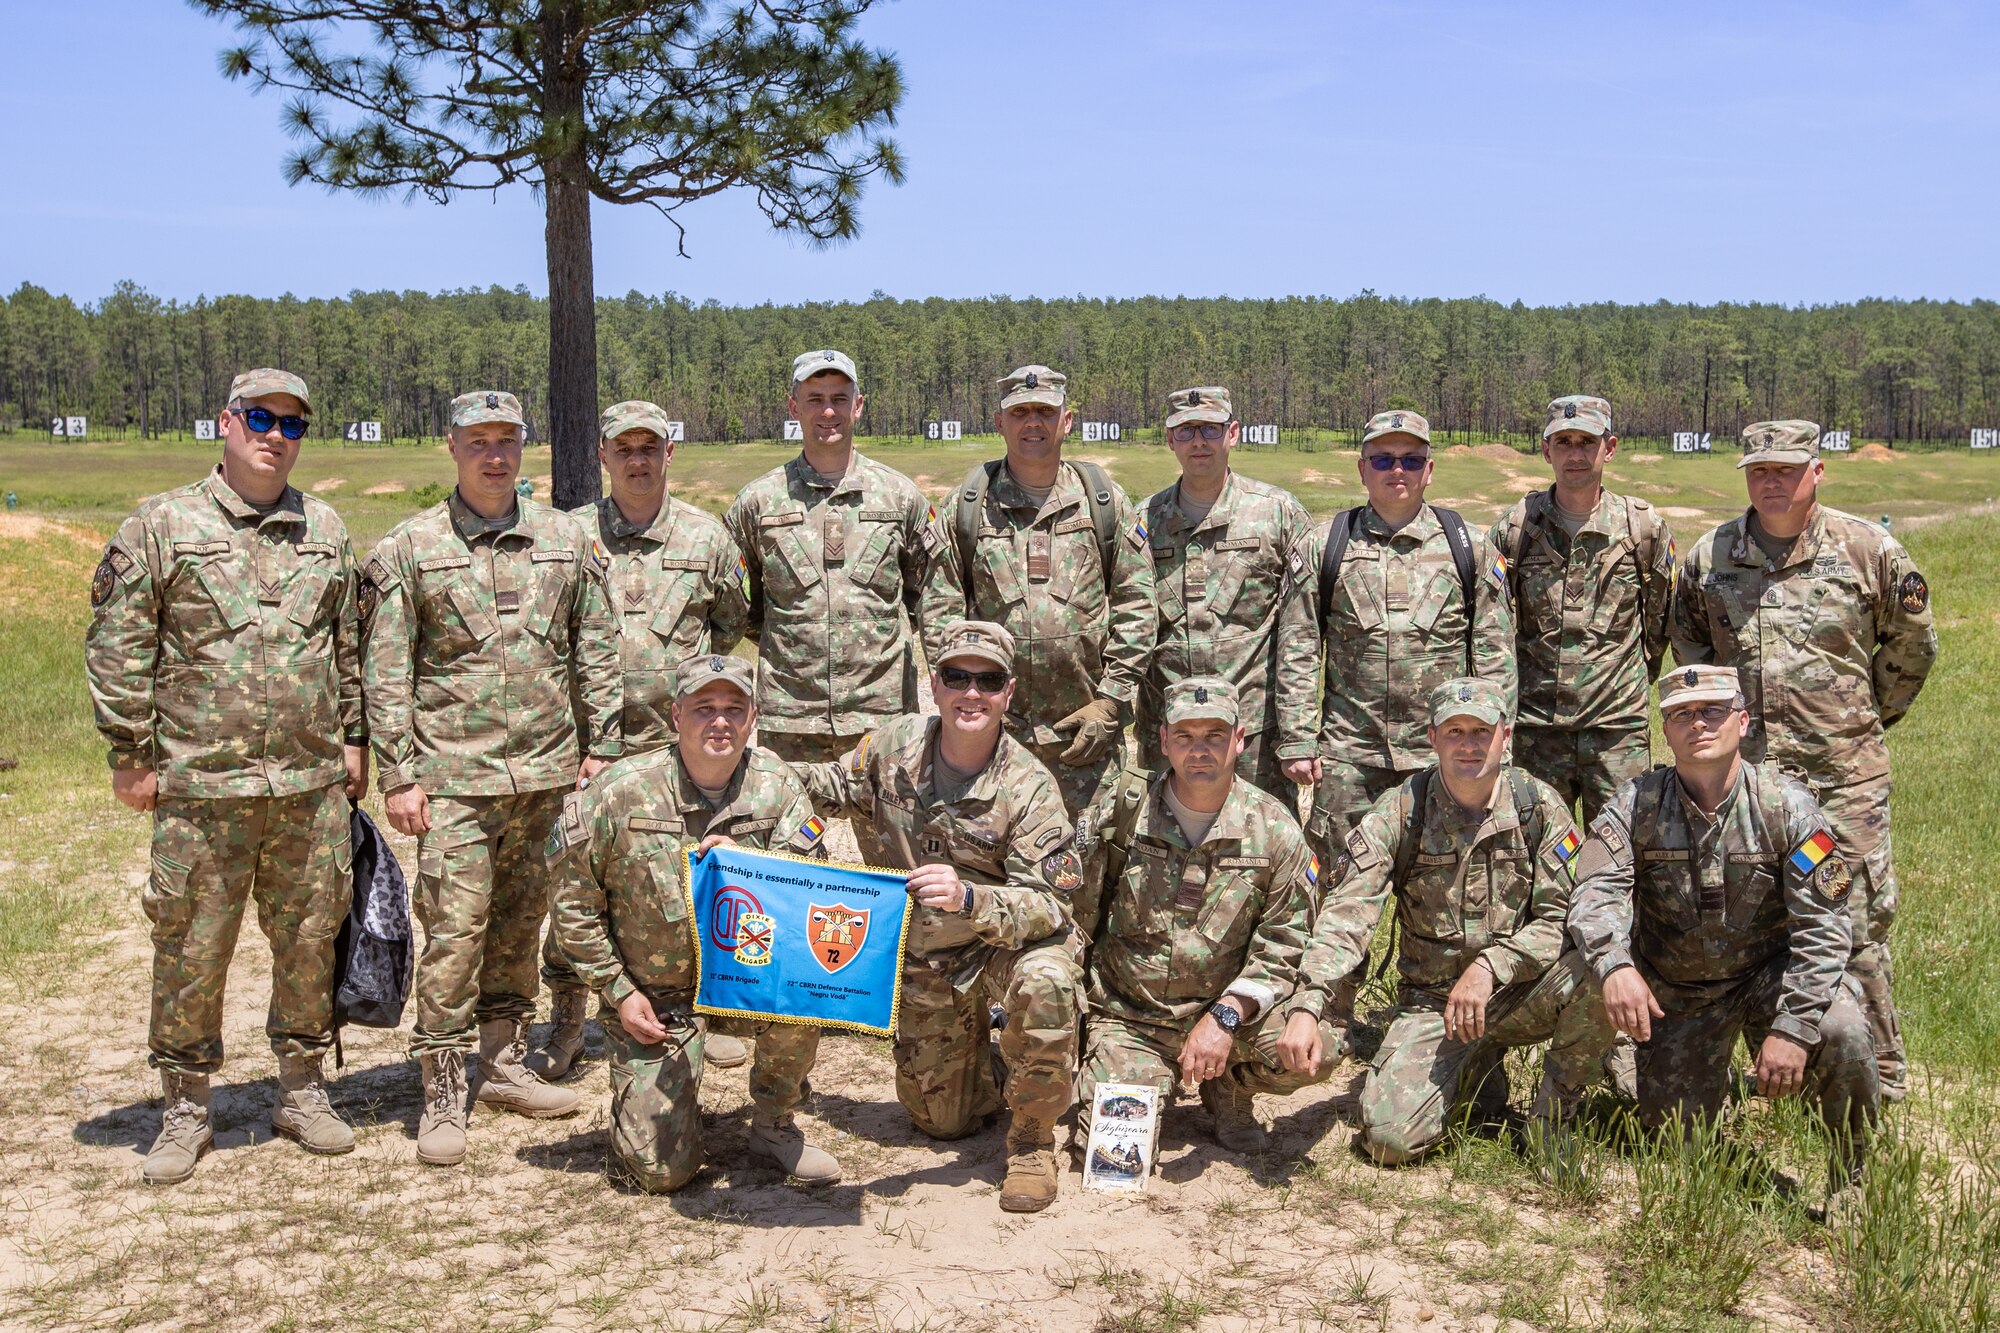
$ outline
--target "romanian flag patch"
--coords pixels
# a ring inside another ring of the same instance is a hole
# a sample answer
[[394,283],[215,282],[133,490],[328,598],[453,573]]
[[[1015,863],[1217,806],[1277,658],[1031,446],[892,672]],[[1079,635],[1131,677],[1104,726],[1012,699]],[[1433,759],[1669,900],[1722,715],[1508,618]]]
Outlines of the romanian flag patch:
[[1830,834],[1822,829],[1807,839],[1790,855],[1789,862],[1793,869],[1801,875],[1810,874],[1834,850],[1835,844]]
[[747,564],[743,556],[739,553],[735,558],[735,571],[738,585],[746,602],[750,597],[751,593],[749,575]]
[[1580,840],[1576,832],[1572,830],[1566,834],[1556,845],[1555,850],[1559,859],[1566,864],[1571,860],[1581,845]]
[[800,832],[808,842],[815,842],[824,835],[826,825],[818,816],[811,816],[800,827]]
[[1138,519],[1128,534],[1128,540],[1135,549],[1144,549],[1148,540],[1148,530],[1142,519]]
[[1309,885],[1316,886],[1319,878],[1319,865],[1315,854],[1310,853],[1306,870],[1306,875]]
[[1489,571],[1496,582],[1504,585],[1507,580],[1508,567],[1504,554],[1496,554],[1495,560]]

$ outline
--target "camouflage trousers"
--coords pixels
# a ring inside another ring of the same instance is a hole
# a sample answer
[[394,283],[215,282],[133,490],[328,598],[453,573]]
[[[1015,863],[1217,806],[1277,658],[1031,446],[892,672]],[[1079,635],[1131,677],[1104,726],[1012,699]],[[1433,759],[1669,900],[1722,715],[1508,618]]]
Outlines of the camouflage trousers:
[[1561,728],[1522,724],[1517,728],[1513,741],[1514,763],[1555,790],[1570,807],[1581,803],[1581,827],[1587,829],[1622,784],[1647,772],[1651,766],[1650,734],[1643,722],[1636,727]]
[[1536,980],[1499,987],[1488,1001],[1485,1037],[1467,1043],[1446,1036],[1446,992],[1403,988],[1397,1010],[1365,1075],[1360,1100],[1360,1144],[1380,1165],[1395,1166],[1412,1160],[1441,1141],[1459,1112],[1478,1099],[1507,1049],[1549,1041],[1546,1064],[1562,1087],[1578,1093],[1599,1079],[1614,1033],[1582,955],[1572,948]]
[[549,903],[550,877],[543,855],[546,839],[561,809],[566,789],[496,796],[430,796],[431,831],[420,838],[413,908],[426,936],[414,977],[416,1020],[411,1043],[412,1054],[471,1048],[478,1023],[532,1016],[537,989],[536,952]]
[[936,1139],[952,1140],[977,1131],[985,1118],[1004,1104],[990,1056],[991,1006],[998,1004],[1007,1017],[998,1042],[1006,1073],[1004,1105],[1015,1113],[1053,1123],[1069,1108],[1076,1065],[1078,1020],[1082,1010],[1082,973],[1070,941],[1062,940],[1015,950],[995,950],[969,982],[954,984],[951,976],[918,959],[905,957],[894,1053],[898,1097],[919,1130]]
[[[606,1014],[604,1028],[612,1097],[610,1139],[612,1167],[648,1193],[670,1192],[688,1183],[704,1161],[699,1093],[705,1036],[683,1000],[679,1007],[656,1003],[656,1015],[669,1034],[664,1041],[649,1045],[630,1035],[616,1017]],[[704,1021],[716,1032],[756,1039],[748,1084],[756,1113],[773,1121],[789,1117],[805,1098],[820,1039],[820,1029],[815,1026],[710,1017]]]
[[[1085,1053],[1078,1076],[1078,1104],[1090,1107],[1098,1083],[1145,1084],[1168,1092],[1180,1076],[1178,1063],[1185,1041],[1200,1020],[1200,1014],[1179,1024],[1153,1024],[1092,1011],[1085,1020]],[[1222,1079],[1251,1092],[1284,1096],[1328,1078],[1344,1054],[1344,1034],[1322,1019],[1319,1029],[1324,1051],[1319,1069],[1311,1074],[1294,1074],[1284,1068],[1276,1050],[1290,1016],[1279,1006],[1269,1006],[1253,1024],[1238,1029]]]
[[[1383,795],[1401,784],[1415,771],[1355,764],[1330,758],[1321,752],[1321,779],[1314,787],[1304,834],[1320,868],[1322,891],[1341,877],[1330,868],[1338,866],[1345,851],[1345,837]],[[1326,1008],[1328,1017],[1343,1034],[1353,1021],[1354,1004],[1366,976],[1369,960],[1364,956],[1353,970],[1333,987]]]
[[1853,878],[1848,904],[1857,949],[1850,970],[1860,987],[1860,1006],[1870,1030],[1883,1095],[1889,1101],[1901,1100],[1907,1089],[1907,1062],[1892,993],[1893,972],[1890,939],[1898,898],[1891,848],[1890,813],[1891,778],[1887,775],[1837,788],[1811,784]]
[[272,950],[272,978],[266,1028],[272,1050],[279,1056],[312,1055],[331,1046],[334,944],[351,902],[349,803],[338,783],[290,796],[225,799],[160,798],[154,813],[151,874],[142,899],[154,946],[149,1047],[151,1065],[177,1073],[213,1075],[223,1064],[222,1019],[226,979],[248,898],[256,901],[259,924]]
[[1130,741],[1126,732],[1121,731],[1104,756],[1094,763],[1074,766],[1063,763],[1060,757],[1070,742],[1065,740],[1043,745],[1032,744],[1017,736],[1027,750],[1041,762],[1055,778],[1067,814],[1073,819],[1083,810],[1101,803],[1108,794],[1123,768],[1129,752]]
[[[1677,987],[1645,975],[1666,1017],[1652,1019],[1650,1040],[1637,1044],[1638,1111],[1642,1126],[1654,1130],[1677,1116],[1687,1120],[1715,1118],[1725,1103],[1739,1034],[1753,1055],[1761,1048],[1778,1010],[1788,955],[1782,954],[1729,989]],[[1807,1055],[1806,1090],[1816,1096],[1831,1140],[1830,1172],[1836,1185],[1851,1179],[1863,1160],[1880,1112],[1880,1086],[1870,1027],[1859,1006],[1857,980],[1851,971],[1842,981],[1819,1024],[1819,1041]]]
[[[1235,767],[1239,777],[1271,795],[1297,820],[1300,804],[1301,787],[1283,774],[1281,761],[1276,754],[1277,737],[1273,731],[1268,730],[1246,735],[1245,745]],[[1160,773],[1168,766],[1158,741],[1158,725],[1156,721],[1143,721],[1135,727],[1141,766],[1146,773]]]
[[[861,741],[862,736],[837,737],[803,733],[773,732],[760,729],[758,741],[788,763],[797,764],[830,762],[842,759]],[[873,866],[886,866],[880,840],[872,823],[862,819],[846,820],[853,833],[861,862]]]

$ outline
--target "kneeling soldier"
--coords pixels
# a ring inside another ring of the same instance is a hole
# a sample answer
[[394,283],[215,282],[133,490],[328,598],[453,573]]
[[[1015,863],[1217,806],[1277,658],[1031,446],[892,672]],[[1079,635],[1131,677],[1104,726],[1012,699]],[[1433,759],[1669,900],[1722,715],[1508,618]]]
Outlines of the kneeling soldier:
[[1198,1085],[1221,1145],[1237,1152],[1263,1149],[1266,1136],[1254,1113],[1255,1092],[1288,1093],[1313,1081],[1316,1070],[1300,1076],[1281,1067],[1277,1048],[1311,917],[1318,869],[1295,818],[1278,800],[1235,772],[1246,741],[1235,686],[1217,677],[1194,677],[1164,691],[1158,743],[1169,770],[1152,782],[1128,773],[1101,818],[1106,872],[1101,895],[1088,889],[1075,904],[1078,924],[1091,938],[1085,1053],[1079,1085],[1083,1106],[1091,1105],[1098,1082],[1142,1083],[1168,1090],[1175,1076]]
[[[612,766],[582,792],[570,795],[548,845],[556,926],[565,956],[619,1018],[605,1032],[612,1097],[610,1143],[618,1166],[649,1193],[679,1189],[702,1165],[699,1090],[703,1037],[691,1010],[698,971],[681,882],[683,855],[691,842],[704,854],[719,843],[817,853],[821,829],[795,772],[767,750],[745,748],[756,721],[753,666],[738,657],[712,655],[680,663],[672,719],[678,742]],[[777,1166],[803,1185],[838,1181],[840,1166],[830,1155],[806,1142],[792,1115],[805,1096],[820,1037],[817,1026],[716,1019],[713,1026],[756,1039],[749,1083],[753,1109],[748,1151],[753,1159]]]
[[1743,763],[1739,750],[1750,721],[1735,669],[1696,665],[1672,671],[1659,682],[1664,734],[1676,762],[1626,784],[1596,820],[1577,862],[1578,880],[1569,928],[1599,979],[1610,1020],[1637,1040],[1640,1119],[1650,1129],[1678,1116],[1711,1118],[1724,1103],[1738,1033],[1756,1050],[1757,1090],[1776,1098],[1814,1088],[1833,1144],[1832,1181],[1836,1188],[1855,1178],[1879,1113],[1880,1087],[1871,1031],[1859,1005],[1860,985],[1849,969],[1853,943],[1847,905],[1851,874],[1809,789],[1770,766]]
[[1382,798],[1347,837],[1303,965],[1302,983],[1280,1051],[1288,1068],[1304,1072],[1325,1055],[1319,1020],[1331,989],[1368,956],[1370,940],[1390,892],[1398,896],[1400,1007],[1363,1082],[1360,1143],[1380,1165],[1407,1163],[1441,1141],[1457,1112],[1506,1088],[1500,1062],[1507,1048],[1550,1041],[1534,1114],[1557,1123],[1566,1118],[1597,1075],[1613,1036],[1578,952],[1564,949],[1564,927],[1578,838],[1566,804],[1550,787],[1504,762],[1511,734],[1502,687],[1489,679],[1460,677],[1433,690],[1428,735],[1437,761]]
[[1000,625],[960,621],[942,629],[932,684],[940,716],[906,715],[869,734],[842,760],[799,767],[816,800],[831,811],[871,819],[889,866],[908,869],[912,909],[894,1054],[899,1098],[920,1131],[946,1141],[971,1134],[1003,1104],[990,1053],[990,1006],[998,1005],[1006,1015],[999,1042],[1010,1123],[1007,1171],[999,1202],[1006,1211],[1040,1211],[1056,1197],[1053,1128],[1070,1104],[1082,981],[1069,899],[1083,879],[1056,780],[1022,743],[1003,733],[1002,723],[1013,695],[1014,640]]

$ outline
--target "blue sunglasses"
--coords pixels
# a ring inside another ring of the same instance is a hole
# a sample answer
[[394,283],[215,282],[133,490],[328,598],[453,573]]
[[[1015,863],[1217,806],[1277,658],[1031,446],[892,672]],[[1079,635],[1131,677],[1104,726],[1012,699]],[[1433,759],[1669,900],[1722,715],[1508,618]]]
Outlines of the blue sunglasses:
[[275,426],[287,441],[297,441],[303,438],[307,432],[309,424],[306,419],[298,416],[281,416],[262,406],[251,406],[237,411],[252,434],[266,434]]

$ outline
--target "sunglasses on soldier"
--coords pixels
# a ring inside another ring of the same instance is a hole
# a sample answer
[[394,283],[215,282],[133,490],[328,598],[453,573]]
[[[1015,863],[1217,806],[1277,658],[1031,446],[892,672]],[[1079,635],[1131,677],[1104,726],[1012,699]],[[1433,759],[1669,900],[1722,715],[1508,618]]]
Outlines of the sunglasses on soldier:
[[1009,673],[999,670],[973,671],[960,667],[946,666],[940,668],[940,678],[945,687],[955,690],[962,690],[975,685],[983,693],[991,695],[1001,692],[1008,685]]
[[1411,472],[1420,471],[1430,460],[1428,453],[1399,455],[1383,453],[1370,454],[1367,461],[1372,469],[1379,472],[1388,472],[1398,468]]
[[303,438],[307,432],[309,424],[305,418],[294,416],[281,416],[262,406],[252,406],[235,410],[253,434],[266,434],[275,426],[287,441],[297,441]]

